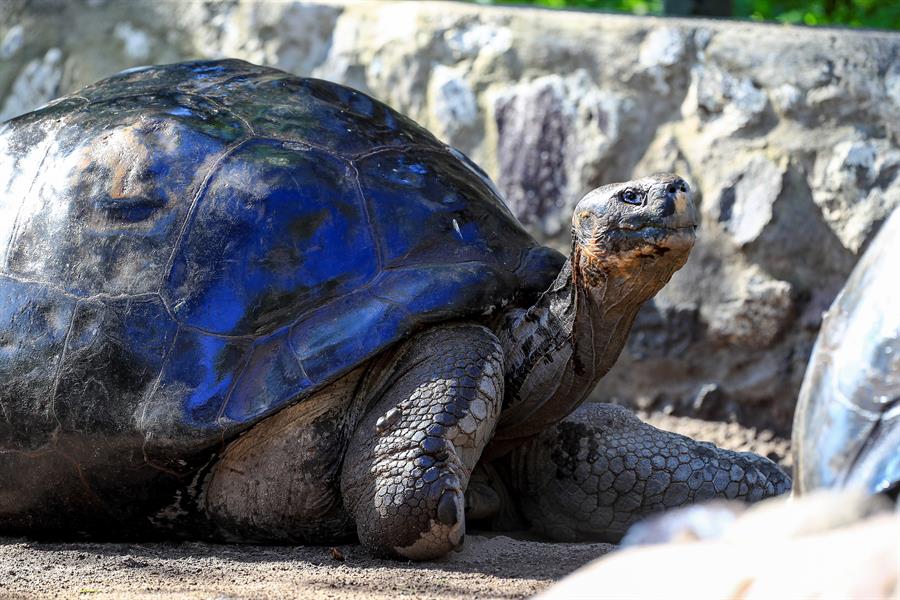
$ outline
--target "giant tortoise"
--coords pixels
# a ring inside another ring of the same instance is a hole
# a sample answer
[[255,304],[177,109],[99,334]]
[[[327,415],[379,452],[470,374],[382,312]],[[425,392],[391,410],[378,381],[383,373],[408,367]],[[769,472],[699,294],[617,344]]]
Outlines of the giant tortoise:
[[589,422],[565,420],[616,361],[637,312],[685,262],[695,238],[696,214],[686,182],[670,174],[594,189],[576,205],[570,258],[536,243],[511,214],[486,175],[466,157],[386,105],[347,87],[233,60],[134,68],[1,125],[0,150],[0,533],[116,539],[187,536],[229,541],[327,543],[355,536],[376,553],[420,559],[440,556],[462,543],[467,511],[483,522],[513,512],[535,529],[557,539],[616,539],[638,516],[717,495],[752,500],[786,491],[790,480],[768,459],[727,451],[654,429],[617,406],[599,406]]
[[825,317],[804,379],[795,415],[793,442],[798,493],[803,493],[822,488],[848,488],[890,495],[896,499],[900,491],[900,276],[900,210],[895,210],[866,251]]

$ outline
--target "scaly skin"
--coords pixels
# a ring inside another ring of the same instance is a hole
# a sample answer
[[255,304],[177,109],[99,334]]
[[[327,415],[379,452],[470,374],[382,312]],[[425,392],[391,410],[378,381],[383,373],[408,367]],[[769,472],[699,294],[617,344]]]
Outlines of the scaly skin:
[[367,367],[363,365],[310,397],[270,417],[230,444],[212,469],[202,499],[202,505],[218,539],[249,542],[320,543],[324,540],[335,542],[352,537],[355,526],[344,508],[339,488],[341,463],[334,458],[342,455],[354,421],[356,393]]
[[506,357],[506,397],[498,430],[487,455],[498,457],[566,417],[582,403],[618,358],[640,306],[655,295],[687,260],[695,239],[696,213],[684,181],[673,175],[660,175],[596,189],[578,203],[573,220],[573,253],[551,287],[527,310],[511,311],[499,334]]
[[790,480],[772,461],[751,453],[733,452],[650,426],[622,407],[606,404],[585,405],[571,416],[515,450],[497,464],[523,515],[534,530],[558,541],[584,540],[618,542],[630,525],[650,514],[718,497],[752,502],[790,490]]
[[458,325],[433,328],[413,338],[399,351],[396,360],[384,371],[390,375],[376,402],[356,429],[346,453],[341,483],[345,505],[354,517],[361,542],[377,553],[421,560],[442,556],[461,543],[465,532],[464,494],[470,475],[495,428],[503,393],[503,360],[501,347],[492,331],[477,325]]

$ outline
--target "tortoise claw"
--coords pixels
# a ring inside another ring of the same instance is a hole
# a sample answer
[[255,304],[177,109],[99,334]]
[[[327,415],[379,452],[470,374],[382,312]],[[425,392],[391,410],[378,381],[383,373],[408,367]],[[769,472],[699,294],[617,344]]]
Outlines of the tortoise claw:
[[461,521],[460,517],[462,511],[457,494],[451,491],[444,492],[438,504],[436,516],[439,522],[445,525],[452,526]]

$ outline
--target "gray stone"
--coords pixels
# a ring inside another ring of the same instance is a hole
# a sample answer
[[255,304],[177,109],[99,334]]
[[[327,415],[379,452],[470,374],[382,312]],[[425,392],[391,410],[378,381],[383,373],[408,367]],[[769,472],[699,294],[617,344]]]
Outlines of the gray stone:
[[770,91],[770,100],[776,110],[781,114],[785,116],[790,116],[795,113],[802,103],[804,99],[803,92],[796,86],[788,83],[774,88]]
[[692,84],[682,109],[686,117],[696,113],[705,124],[705,136],[714,139],[734,134],[758,123],[767,104],[767,98],[765,92],[758,88],[749,77],[736,77],[722,68],[713,64],[698,64],[692,71]]
[[793,315],[792,288],[788,282],[772,279],[756,268],[751,267],[743,275],[741,280],[732,285],[735,296],[717,304],[711,309],[705,309],[700,313],[708,322],[707,334],[719,343],[761,349],[768,348],[774,343]]
[[139,29],[134,28],[132,24],[128,22],[119,22],[113,30],[113,36],[122,43],[125,56],[132,60],[139,61],[146,61],[151,55],[151,39],[147,33]]
[[885,89],[889,99],[896,107],[900,107],[900,63],[894,63],[890,68],[886,74],[884,80]]
[[680,63],[685,55],[687,44],[685,32],[678,28],[662,27],[650,31],[642,43],[639,51],[638,60],[639,65],[647,71],[653,78],[655,89],[662,93],[668,93],[671,89],[665,77],[669,68]]
[[24,28],[20,23],[9,28],[0,42],[0,60],[7,60],[13,57],[23,45],[25,35]]
[[737,173],[731,176],[730,180],[722,189],[711,211],[738,245],[742,246],[754,241],[761,235],[765,227],[771,223],[773,216],[773,205],[781,193],[785,169],[763,156],[753,156],[745,167]]
[[638,61],[641,66],[648,68],[672,66],[682,60],[686,49],[685,32],[678,28],[662,27],[650,31],[640,47]]
[[725,395],[720,387],[713,383],[707,383],[700,386],[691,404],[692,414],[701,418],[710,418],[714,416],[718,410],[724,403],[725,399]]
[[900,181],[896,178],[900,164],[900,152],[893,143],[883,140],[840,141],[830,152],[821,153],[816,162],[813,177],[813,199],[820,208],[824,219],[847,249],[857,254],[863,246],[873,235],[878,226],[900,202]]
[[490,59],[502,55],[511,49],[513,40],[512,32],[506,27],[471,21],[457,28],[447,30],[443,37],[454,58],[458,60],[468,59],[473,60],[479,57],[486,57]]
[[429,96],[430,120],[432,131],[451,144],[462,145],[457,140],[460,134],[477,126],[479,119],[479,112],[475,95],[470,85],[463,76],[460,70],[442,65],[437,65],[433,71],[429,86]]
[[686,306],[669,306],[652,300],[641,307],[628,339],[628,349],[632,356],[638,361],[653,357],[669,356],[674,357],[680,356],[697,340],[699,315],[696,307]]

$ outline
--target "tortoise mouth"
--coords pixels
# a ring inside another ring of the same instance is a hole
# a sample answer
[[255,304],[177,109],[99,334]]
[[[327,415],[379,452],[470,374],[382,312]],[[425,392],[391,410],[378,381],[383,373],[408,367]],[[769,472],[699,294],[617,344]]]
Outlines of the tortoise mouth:
[[580,243],[583,249],[590,254],[602,254],[626,252],[631,249],[651,246],[664,247],[681,247],[687,244],[692,245],[696,235],[696,225],[674,226],[655,223],[646,223],[638,226],[630,226],[624,225],[598,232],[593,238],[586,243]]
[[614,265],[622,269],[628,267],[637,269],[639,264],[667,257],[666,261],[671,260],[683,264],[695,241],[696,235],[696,225],[674,226],[652,223],[646,223],[636,227],[625,226],[608,229],[599,233],[586,243],[579,241],[581,253],[586,257],[593,268]]
[[692,233],[696,231],[697,225],[693,224],[680,226],[674,226],[655,223],[645,223],[637,226],[633,226],[625,224],[610,229],[607,233],[619,232],[626,235],[647,233],[651,235],[668,234],[676,234],[680,232],[688,232]]

